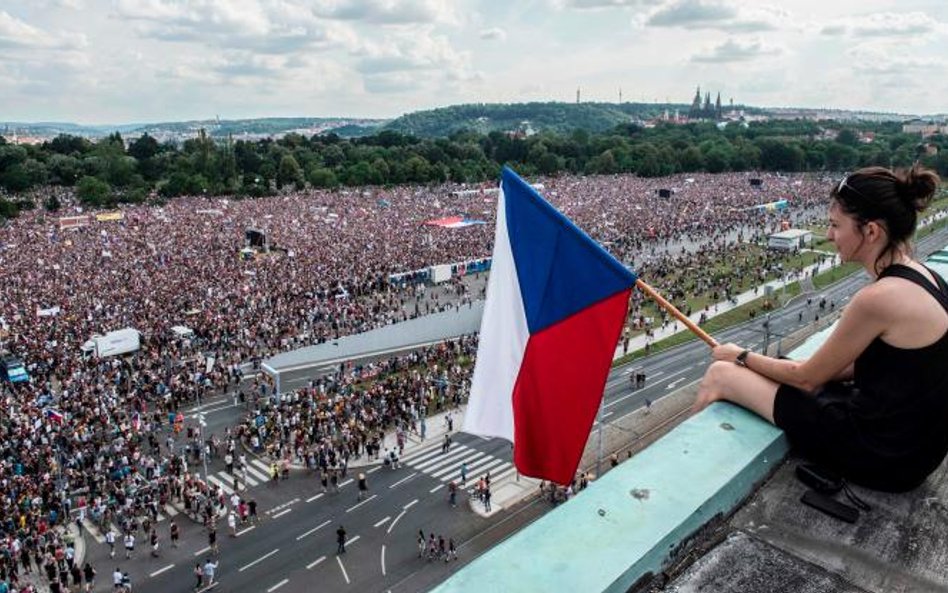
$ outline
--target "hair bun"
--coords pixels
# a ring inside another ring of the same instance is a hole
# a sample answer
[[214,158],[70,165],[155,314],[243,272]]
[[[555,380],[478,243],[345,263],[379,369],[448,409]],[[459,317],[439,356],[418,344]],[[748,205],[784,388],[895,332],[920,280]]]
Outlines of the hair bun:
[[915,164],[910,169],[897,173],[897,189],[899,197],[907,203],[910,207],[919,212],[923,211],[931,202],[940,180],[937,174],[931,170]]

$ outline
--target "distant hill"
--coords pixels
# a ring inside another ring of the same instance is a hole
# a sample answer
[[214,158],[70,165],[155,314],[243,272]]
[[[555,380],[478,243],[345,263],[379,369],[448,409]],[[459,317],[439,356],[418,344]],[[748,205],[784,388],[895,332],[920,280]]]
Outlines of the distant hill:
[[202,128],[212,137],[224,138],[230,136],[241,138],[279,137],[292,132],[309,136],[322,133],[334,132],[343,137],[354,137],[372,134],[388,120],[338,117],[319,118],[301,117],[269,118],[226,120],[209,119],[174,122],[119,124],[85,125],[63,122],[0,122],[0,134],[7,135],[17,134],[21,136],[54,137],[59,134],[65,134],[96,138],[102,137],[117,131],[124,136],[137,136],[147,133],[160,139],[168,139],[194,136]]
[[421,137],[436,137],[447,136],[459,130],[470,130],[484,134],[494,131],[544,131],[567,132],[577,129],[582,129],[592,132],[603,132],[621,124],[638,122],[662,115],[667,110],[672,114],[676,109],[687,114],[688,105],[667,103],[587,103],[535,102],[515,104],[471,104],[452,106],[410,113],[390,121],[383,128]]

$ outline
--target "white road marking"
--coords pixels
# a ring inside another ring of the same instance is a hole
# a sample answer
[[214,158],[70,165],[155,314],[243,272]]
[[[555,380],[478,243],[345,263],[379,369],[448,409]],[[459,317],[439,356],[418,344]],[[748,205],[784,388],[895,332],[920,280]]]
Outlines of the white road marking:
[[446,454],[421,464],[413,464],[413,467],[417,468],[429,473],[437,470],[437,468],[442,467],[447,464],[452,463],[466,454],[470,454],[470,450],[462,445],[454,447],[456,449]]
[[386,547],[384,543],[381,548],[381,568],[383,576],[386,576],[385,553]]
[[242,572],[261,562],[267,558],[274,555],[279,552],[279,549],[274,549],[274,550],[257,559],[238,569],[238,572]]
[[406,456],[400,460],[400,463],[413,464],[436,455],[440,455],[440,446],[432,446],[432,447],[416,453]]
[[400,514],[396,516],[396,517],[389,526],[386,533],[389,535],[399,520],[405,515],[407,511],[403,510]]
[[381,466],[377,466],[371,469],[370,469],[365,473],[370,474],[371,474],[377,471],[381,468]]
[[347,485],[353,482],[354,480],[353,478],[349,478],[349,479],[339,484],[339,488],[345,487]]
[[200,550],[199,550],[193,554],[196,557],[206,553],[210,551],[210,546],[208,546],[204,548]]
[[679,377],[681,378],[677,379],[671,383],[669,383],[666,387],[666,389],[672,389],[674,388],[683,381],[687,380],[687,377]]
[[408,476],[389,486],[390,489],[392,489],[411,479],[417,475],[417,471]]
[[246,528],[242,530],[236,532],[236,536],[240,536],[255,529],[257,525],[253,525],[251,526]]
[[290,508],[288,508],[275,514],[270,518],[275,519],[276,519],[292,511],[294,509]]
[[296,542],[304,538],[325,526],[330,523],[330,520],[327,520],[322,523],[316,527],[302,534],[296,538]]
[[313,562],[307,565],[305,569],[311,569],[316,566],[322,562],[326,559],[326,556],[322,556]]
[[352,538],[347,540],[346,543],[347,546],[353,544],[360,539],[361,535],[357,535]]
[[288,582],[288,579],[283,579],[283,580],[267,589],[267,593],[271,593],[284,585]]
[[345,569],[340,557],[338,556],[337,555],[336,559],[339,566],[341,570],[347,584],[350,584],[350,580]]
[[377,497],[377,495],[373,494],[373,495],[366,499],[349,508],[344,512],[349,513],[352,511],[369,502]]
[[441,485],[436,486],[430,490],[429,489],[429,493],[433,493],[439,490],[444,487],[444,484],[439,484]]
[[478,451],[468,456],[457,459],[451,464],[434,472],[428,471],[432,477],[441,477],[446,474],[452,472],[459,472],[461,465],[466,463],[469,467],[474,465],[474,460],[478,459],[484,456],[486,454]]
[[306,500],[307,503],[314,501],[320,498],[324,495],[324,493],[320,493],[307,499]]
[[175,566],[174,564],[170,564],[149,574],[149,577],[154,577],[159,575],[169,570]]
[[379,527],[388,521],[389,521],[390,517],[391,516],[387,516],[385,517],[374,524],[374,527],[377,528]]
[[415,499],[403,507],[403,510],[407,510],[406,511],[416,504],[418,503],[418,499]]

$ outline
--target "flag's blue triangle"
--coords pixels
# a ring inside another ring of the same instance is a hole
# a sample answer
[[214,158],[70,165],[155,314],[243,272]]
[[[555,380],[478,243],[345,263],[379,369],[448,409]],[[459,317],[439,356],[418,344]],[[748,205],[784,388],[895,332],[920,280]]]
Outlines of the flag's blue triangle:
[[506,204],[506,222],[529,329],[532,334],[569,317],[575,313],[634,285],[637,276],[628,269],[538,194],[536,190],[506,166],[502,173],[502,183]]

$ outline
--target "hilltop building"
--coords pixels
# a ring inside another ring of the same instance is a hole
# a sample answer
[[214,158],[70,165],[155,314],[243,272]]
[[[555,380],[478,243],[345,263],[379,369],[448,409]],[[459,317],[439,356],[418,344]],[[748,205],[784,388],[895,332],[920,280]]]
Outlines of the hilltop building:
[[698,86],[688,116],[692,120],[700,119],[719,120],[722,118],[722,109],[720,92],[718,92],[715,102],[712,104],[710,91],[706,93],[702,102],[702,98],[700,86]]
[[902,123],[902,132],[908,134],[919,134],[924,138],[941,133],[948,134],[948,125],[931,120],[925,120],[917,118]]

